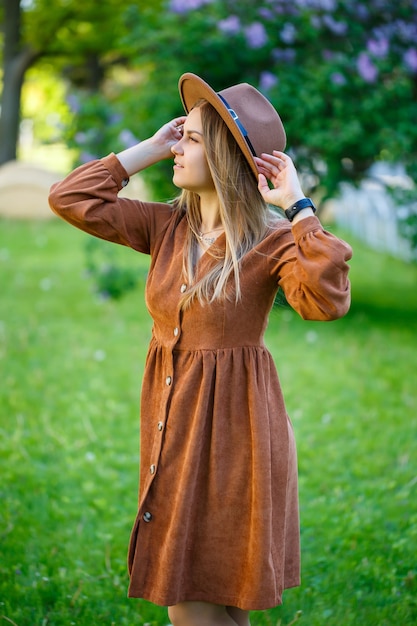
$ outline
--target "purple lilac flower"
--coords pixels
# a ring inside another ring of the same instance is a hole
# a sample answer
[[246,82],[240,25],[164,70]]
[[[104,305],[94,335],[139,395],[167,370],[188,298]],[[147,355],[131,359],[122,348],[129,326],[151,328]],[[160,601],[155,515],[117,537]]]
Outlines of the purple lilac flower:
[[394,33],[404,41],[409,42],[415,42],[417,35],[417,24],[410,22],[406,22],[403,20],[397,20],[391,25]]
[[127,148],[131,147],[139,143],[139,141],[129,129],[123,129],[119,134],[119,139],[123,146],[124,144],[125,148]]
[[272,73],[268,71],[263,71],[260,76],[259,85],[260,91],[265,93],[267,92],[278,84],[278,78]]
[[359,75],[367,82],[370,83],[374,83],[378,75],[378,70],[366,52],[361,52],[358,58],[357,63],[357,67]]
[[296,29],[295,27],[292,23],[289,22],[285,23],[280,33],[280,38],[284,43],[289,44],[289,45],[293,43],[296,37]]
[[379,58],[383,58],[387,55],[389,48],[389,43],[387,37],[380,37],[375,39],[370,39],[367,43],[367,49],[374,57]]
[[330,15],[324,15],[322,19],[324,24],[327,26],[330,31],[336,35],[342,36],[346,34],[348,27],[346,22],[337,21]]
[[213,0],[170,0],[169,9],[174,13],[183,14],[201,7],[204,5],[209,4]]
[[263,24],[259,22],[254,22],[245,29],[245,34],[248,46],[253,49],[261,48],[267,43],[268,39],[267,34],[265,28]]
[[80,162],[83,164],[89,162],[98,158],[97,155],[87,152],[82,152],[79,158]]
[[417,73],[417,49],[415,48],[411,48],[409,49],[408,49],[403,58],[405,63],[410,70],[414,73]]
[[122,119],[122,118],[121,114],[117,113],[112,113],[109,118],[109,124],[113,124],[111,125],[118,124]]
[[77,144],[81,145],[87,142],[88,138],[86,133],[84,132],[80,131],[75,134],[74,139]]
[[335,11],[336,7],[336,0],[295,0],[294,2],[299,8],[304,9],[310,9],[321,10],[329,12]]
[[272,57],[276,62],[291,63],[295,60],[296,56],[296,52],[293,48],[290,48],[286,49],[274,49],[272,52]]
[[271,20],[275,17],[273,11],[270,9],[266,7],[261,7],[258,11],[258,15],[262,18],[266,20]]
[[335,54],[333,51],[326,49],[324,51],[323,49],[322,56],[323,60],[328,62],[333,60],[335,58]]
[[319,30],[321,28],[322,24],[322,22],[319,16],[315,15],[312,15],[310,19],[311,25],[317,30]]
[[78,97],[74,94],[68,94],[67,98],[66,99],[69,107],[72,113],[77,113],[80,111],[81,107],[80,101]]
[[356,17],[360,20],[366,20],[369,16],[369,9],[362,3],[358,3],[355,7],[355,13]]
[[339,72],[335,72],[331,74],[331,77],[330,77],[333,84],[341,86],[346,84],[346,79],[344,75]]
[[336,1],[334,0],[317,0],[317,8],[319,8],[325,11],[332,12],[330,11],[335,11],[336,7]]
[[219,29],[225,34],[234,35],[238,33],[241,29],[241,23],[239,17],[235,15],[231,15],[224,19],[219,21],[217,25]]

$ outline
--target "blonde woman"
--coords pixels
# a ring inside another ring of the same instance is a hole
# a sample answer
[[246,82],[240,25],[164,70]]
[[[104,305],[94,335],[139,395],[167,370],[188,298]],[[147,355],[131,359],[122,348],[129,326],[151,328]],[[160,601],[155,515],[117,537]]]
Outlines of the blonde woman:
[[[296,447],[274,363],[262,339],[278,287],[282,289],[290,305],[306,320],[332,320],[343,316],[349,308],[350,292],[347,262],[352,254],[348,245],[324,230],[315,214],[314,203],[304,196],[294,165],[285,152],[285,133],[278,113],[256,89],[244,83],[216,93],[201,77],[187,73],[180,78],[179,87],[186,114],[166,124],[150,138],[129,149],[79,167],[51,190],[50,205],[59,216],[86,232],[152,256],[146,291],[146,303],[154,322],[142,385],[139,506],[129,548],[130,595],[166,606],[173,626],[249,625],[249,610],[262,610],[281,604],[283,590],[299,584],[299,532]],[[173,159],[173,182],[183,191],[173,203],[142,202],[118,197],[118,192],[135,173],[167,157]],[[269,209],[270,204],[287,210],[284,220]]]

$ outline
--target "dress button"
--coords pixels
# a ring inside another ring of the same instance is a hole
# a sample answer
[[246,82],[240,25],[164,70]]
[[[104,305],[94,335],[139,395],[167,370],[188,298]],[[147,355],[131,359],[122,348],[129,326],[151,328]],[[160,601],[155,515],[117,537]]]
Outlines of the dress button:
[[179,333],[179,331],[178,327],[175,327],[173,332],[175,337],[177,337]]
[[152,514],[149,512],[145,512],[143,515],[143,520],[146,522],[150,522],[152,518]]
[[163,430],[163,427],[164,425],[162,421],[159,421],[158,424],[158,430],[161,431]]
[[153,475],[155,473],[156,467],[153,463],[150,467],[150,473]]
[[167,386],[170,386],[172,381],[172,380],[171,376],[167,376],[166,378],[166,382],[165,380]]
[[188,286],[184,283],[185,284],[182,284],[180,288],[180,292],[183,293],[186,291],[187,287]]

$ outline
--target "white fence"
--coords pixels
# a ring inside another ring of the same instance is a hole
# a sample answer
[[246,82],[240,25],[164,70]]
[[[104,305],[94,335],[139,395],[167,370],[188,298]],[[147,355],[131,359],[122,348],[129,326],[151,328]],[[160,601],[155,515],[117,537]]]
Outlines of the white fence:
[[371,169],[370,177],[362,182],[359,189],[347,184],[342,185],[340,197],[332,203],[332,211],[335,222],[374,249],[391,253],[395,256],[407,260],[411,260],[413,256],[409,242],[400,236],[398,226],[398,210],[391,195],[386,191],[385,184],[405,186],[410,187],[413,183],[399,167],[394,172],[392,166],[385,164],[379,164]]

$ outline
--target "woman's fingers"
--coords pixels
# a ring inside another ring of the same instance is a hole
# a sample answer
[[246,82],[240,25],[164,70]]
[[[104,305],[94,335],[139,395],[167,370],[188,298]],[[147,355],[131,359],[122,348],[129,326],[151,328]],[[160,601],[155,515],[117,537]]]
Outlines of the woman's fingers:
[[258,187],[259,191],[261,194],[263,196],[269,192],[269,187],[266,176],[262,173],[260,173],[258,179]]
[[262,158],[256,158],[256,163],[260,172],[266,175],[267,178],[271,179],[277,177],[285,166],[282,162],[275,158],[270,155],[262,155]]
[[278,151],[274,151],[273,154],[261,153],[261,160],[265,163],[267,163],[272,166],[276,168],[280,171],[290,163],[291,163],[291,159],[283,153]]

